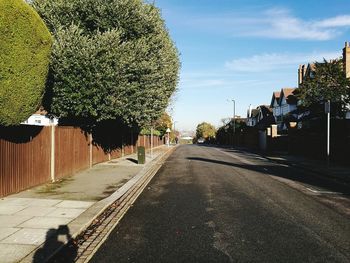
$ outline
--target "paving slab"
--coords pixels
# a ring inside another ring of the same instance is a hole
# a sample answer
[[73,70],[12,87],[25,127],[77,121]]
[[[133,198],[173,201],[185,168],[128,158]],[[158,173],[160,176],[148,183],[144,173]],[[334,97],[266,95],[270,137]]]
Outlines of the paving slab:
[[46,239],[47,237],[48,229],[37,229],[23,228],[25,229],[21,229],[8,237],[0,241],[0,243],[11,244],[15,244],[34,245],[39,245],[43,243]]
[[76,201],[66,200],[57,204],[56,207],[63,208],[84,208],[84,209],[88,208],[94,204],[94,202]]
[[33,251],[36,247],[37,246],[31,245],[25,245],[7,244],[0,244],[1,263],[11,263],[18,262],[27,255]]
[[1,203],[3,204],[0,204],[0,215],[11,215],[17,213],[17,212],[22,210],[26,208],[26,206],[22,206],[6,205],[5,203]]
[[61,200],[45,199],[41,199],[31,198],[32,202],[28,205],[30,206],[43,207],[54,206],[60,203],[61,202],[63,201]]
[[21,229],[19,228],[8,228],[0,227],[0,241],[11,235],[17,231]]
[[21,215],[36,216],[44,216],[55,211],[58,208],[54,207],[34,207],[30,206],[16,213],[16,215]]
[[47,216],[52,217],[59,217],[68,218],[72,218],[72,219],[77,217],[87,209],[68,208],[57,208],[56,210],[48,214]]
[[11,215],[0,215],[0,226],[3,227],[15,227],[24,222],[30,219],[33,216],[29,216]]
[[0,204],[5,204],[11,206],[26,206],[30,204],[33,200],[32,198],[4,198],[0,200]]
[[44,216],[46,217],[34,217],[20,225],[19,226],[19,227],[24,228],[42,228],[48,229],[53,228],[57,228],[61,225],[65,225],[69,223],[72,219],[71,218],[57,217],[50,217]]

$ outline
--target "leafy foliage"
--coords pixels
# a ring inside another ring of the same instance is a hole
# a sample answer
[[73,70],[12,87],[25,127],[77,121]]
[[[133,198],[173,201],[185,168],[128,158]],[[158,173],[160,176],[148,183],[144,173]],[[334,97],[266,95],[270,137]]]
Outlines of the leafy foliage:
[[161,136],[164,136],[166,133],[167,128],[171,128],[173,124],[170,116],[167,112],[163,112],[163,113],[160,117],[155,123],[155,128],[160,132]]
[[337,110],[336,114],[341,114],[344,112],[344,108],[349,104],[350,100],[350,80],[346,78],[345,74],[343,70],[343,65],[341,60],[337,60],[327,61],[325,59],[323,63],[316,62],[314,72],[312,72],[312,76],[307,76],[297,94],[297,95],[302,101],[304,106],[314,108],[318,104],[325,101],[330,100],[334,105],[338,105]]
[[[223,125],[218,128],[216,134],[216,138],[217,142],[224,144],[226,144],[223,142],[227,141],[228,138],[231,138],[231,140],[235,133],[236,135],[244,133],[246,131],[247,127],[246,122],[241,119],[236,120],[235,123],[234,123],[232,119],[228,123]],[[233,127],[235,124],[235,129],[233,129]]]
[[[140,132],[141,135],[150,135],[152,134],[151,129],[143,128]],[[153,130],[153,135],[158,136],[162,136],[160,131],[157,130]]]
[[0,125],[9,126],[19,124],[30,116],[40,107],[48,71],[49,60],[52,42],[51,35],[43,22],[37,13],[27,4],[22,0],[0,0],[0,86]]
[[212,124],[205,122],[201,122],[203,123],[198,124],[196,130],[196,137],[197,139],[202,138],[206,139],[204,140],[209,140],[213,138],[215,138],[216,133],[216,129]]
[[109,120],[118,119],[127,124],[141,127],[146,126],[157,119],[167,106],[170,98],[175,91],[178,81],[179,61],[177,49],[171,39],[158,10],[154,5],[144,3],[140,0],[65,0],[58,1],[43,0],[34,0],[33,4],[44,19],[55,36],[55,40],[52,63],[52,100],[50,104],[51,112],[59,117],[70,118],[87,118],[98,122]]

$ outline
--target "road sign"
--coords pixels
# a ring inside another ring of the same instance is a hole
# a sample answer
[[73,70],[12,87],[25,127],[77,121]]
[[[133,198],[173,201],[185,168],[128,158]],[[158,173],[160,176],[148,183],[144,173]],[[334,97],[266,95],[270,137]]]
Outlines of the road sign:
[[324,105],[325,109],[325,112],[326,114],[330,113],[330,101],[328,101],[330,100],[326,101]]

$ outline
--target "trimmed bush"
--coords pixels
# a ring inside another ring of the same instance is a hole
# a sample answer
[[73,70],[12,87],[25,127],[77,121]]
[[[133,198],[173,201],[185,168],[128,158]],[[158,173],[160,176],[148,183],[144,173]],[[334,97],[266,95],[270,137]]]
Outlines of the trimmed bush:
[[33,5],[44,20],[55,37],[54,45],[52,54],[50,86],[52,97],[47,99],[49,112],[60,118],[61,123],[65,118],[75,124],[84,125],[89,122],[98,125],[102,122],[116,120],[133,127],[144,127],[157,120],[168,105],[171,97],[176,89],[180,64],[178,52],[167,30],[158,8],[141,0],[33,0]]
[[48,72],[48,68],[52,42],[51,36],[46,26],[34,9],[32,8],[22,0],[0,0],[0,86],[0,125],[7,126],[17,125],[28,118],[31,115],[40,107]]

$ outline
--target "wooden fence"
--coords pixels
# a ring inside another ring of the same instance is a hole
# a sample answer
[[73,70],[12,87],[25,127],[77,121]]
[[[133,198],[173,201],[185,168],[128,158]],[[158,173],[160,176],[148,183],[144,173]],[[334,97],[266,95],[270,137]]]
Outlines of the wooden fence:
[[[93,136],[85,132],[78,128],[62,126],[42,127],[22,126],[19,128],[0,129],[0,197],[21,191],[28,188],[72,175],[77,172],[88,168],[95,164],[103,162],[136,152],[136,146],[145,146],[148,150],[151,146],[151,137],[146,135],[127,138],[120,137],[121,146],[108,152],[104,150],[99,146],[93,143]],[[160,137],[154,136],[153,141],[153,146],[156,147],[164,144]]]

